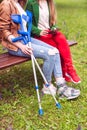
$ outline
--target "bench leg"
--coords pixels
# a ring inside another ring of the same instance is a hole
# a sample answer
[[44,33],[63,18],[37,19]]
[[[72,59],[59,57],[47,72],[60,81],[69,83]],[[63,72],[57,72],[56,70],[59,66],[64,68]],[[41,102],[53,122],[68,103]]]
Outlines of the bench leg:
[[0,91],[0,100],[2,100],[2,93]]

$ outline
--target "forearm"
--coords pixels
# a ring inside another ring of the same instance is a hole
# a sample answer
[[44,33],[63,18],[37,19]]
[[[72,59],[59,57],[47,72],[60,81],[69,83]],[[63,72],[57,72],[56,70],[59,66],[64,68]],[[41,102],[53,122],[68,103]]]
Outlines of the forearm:
[[13,35],[9,35],[7,40],[12,44],[14,44],[14,46],[16,46],[18,48],[24,53],[28,55],[30,55],[32,52],[32,48],[31,48],[27,45],[29,44],[25,45],[21,42],[20,41],[14,42],[12,42],[12,39],[15,38]]
[[16,38],[12,35],[9,35],[7,38],[8,41],[12,44],[18,48],[20,48],[20,50],[23,45],[22,43],[18,41],[16,42],[12,42],[12,39]]

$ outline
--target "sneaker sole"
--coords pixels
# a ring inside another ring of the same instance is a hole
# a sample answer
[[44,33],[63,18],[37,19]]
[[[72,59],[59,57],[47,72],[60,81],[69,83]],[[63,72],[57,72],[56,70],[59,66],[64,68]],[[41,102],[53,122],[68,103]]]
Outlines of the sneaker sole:
[[[43,94],[52,95],[50,92],[44,91],[43,90],[41,91]],[[55,95],[57,94],[55,93],[52,94]]]
[[80,93],[78,95],[74,96],[66,97],[65,95],[61,95],[64,97],[59,97],[59,99],[63,99],[64,98],[68,100],[71,100],[79,97]]
[[76,82],[72,80],[74,79],[71,78],[71,81],[76,84],[82,83],[81,82],[81,81]]

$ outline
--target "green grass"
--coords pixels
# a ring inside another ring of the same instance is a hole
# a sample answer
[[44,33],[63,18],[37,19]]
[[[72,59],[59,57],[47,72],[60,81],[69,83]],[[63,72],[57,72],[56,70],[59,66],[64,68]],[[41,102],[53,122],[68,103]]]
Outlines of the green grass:
[[[44,95],[43,97],[41,94],[42,106],[44,111],[44,115],[39,117],[38,112],[38,106],[36,92],[34,88],[34,82],[32,68],[31,62],[27,62],[20,65],[9,68],[2,71],[0,71],[0,87],[3,97],[1,101],[0,99],[0,130],[77,130],[81,125],[82,130],[87,130],[87,37],[87,1],[85,0],[56,0],[56,5],[58,13],[58,26],[61,27],[61,31],[65,34],[67,38],[71,40],[74,39],[78,41],[78,45],[71,47],[71,50],[74,64],[80,77],[81,77],[82,82],[78,85],[73,85],[75,84],[71,83],[68,84],[72,86],[80,89],[81,90],[81,94],[79,98],[75,100],[70,101],[64,100],[59,100],[57,96],[57,100],[61,103],[62,107],[62,109],[58,109],[55,107],[55,103],[52,97],[53,96]],[[42,79],[38,71],[38,80],[41,91],[42,85]],[[0,54],[2,51],[2,47],[0,47]],[[39,60],[37,60],[41,63],[43,61]],[[14,91],[14,93],[11,92]]]

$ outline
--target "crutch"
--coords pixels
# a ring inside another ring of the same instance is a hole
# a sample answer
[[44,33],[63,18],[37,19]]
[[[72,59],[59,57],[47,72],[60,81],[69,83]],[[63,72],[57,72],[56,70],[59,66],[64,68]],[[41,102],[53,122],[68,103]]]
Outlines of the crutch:
[[[35,61],[36,64],[45,82],[47,87],[48,87],[48,88],[54,99],[56,103],[57,108],[61,108],[61,107],[60,103],[58,103],[54,95],[51,90],[49,85],[41,69],[39,66],[39,65],[35,58],[33,54],[32,55],[34,61],[33,62]],[[23,32],[21,33],[24,37],[24,34],[26,36],[27,35],[29,40],[30,36],[29,38],[29,28],[28,30],[28,34],[26,33],[23,34]],[[28,40],[29,41],[29,45],[32,43],[30,42],[32,41]],[[29,23],[30,23],[30,22],[29,21]],[[41,109],[41,111],[42,111],[42,110]]]
[[[47,81],[38,63],[36,59],[32,53],[32,57],[37,66],[37,67],[41,74],[44,81],[50,92],[54,99],[56,103],[57,108],[61,108],[60,102],[59,104],[55,97],[50,88],[50,86]],[[28,26],[28,33],[31,29],[30,30],[31,27],[30,22],[32,25],[32,14],[28,11],[27,10],[27,15],[30,16]],[[31,40],[29,40],[29,44],[31,47]],[[29,36],[28,34],[28,40],[29,38],[30,34]]]
[[[30,40],[30,31],[31,33],[30,29],[31,31],[31,26],[29,26],[28,33],[23,31],[22,18],[21,19],[20,15],[13,15],[11,16],[12,20],[16,23],[19,23],[21,28],[21,30],[18,30],[18,33],[22,35],[11,40],[14,42],[21,40],[23,40],[24,44],[27,44],[27,42],[29,43],[28,44],[28,46],[31,47],[31,42],[29,42],[28,41],[31,41]],[[39,89],[38,85],[36,72],[35,65],[33,57],[33,54],[31,54],[32,65],[34,77],[35,83],[35,87],[37,94],[39,108],[39,112],[38,110],[39,115],[43,115],[43,110],[41,106],[41,102],[40,98]],[[28,34],[28,39],[26,39],[26,37]],[[23,16],[25,19],[24,15]],[[31,16],[30,15],[30,17],[31,17]],[[31,19],[30,18],[30,20],[31,20]],[[30,24],[31,24],[31,23],[30,22]]]
[[[37,79],[36,71],[35,67],[34,58],[33,54],[31,54],[32,65],[34,77],[35,83],[35,87],[37,94],[38,101],[39,109],[39,115],[43,115],[43,110],[41,106],[41,102],[39,93],[39,89]],[[31,47],[31,42],[29,42],[29,47]]]

